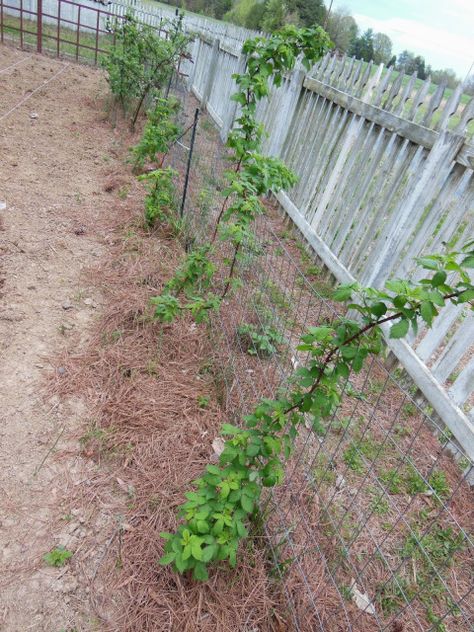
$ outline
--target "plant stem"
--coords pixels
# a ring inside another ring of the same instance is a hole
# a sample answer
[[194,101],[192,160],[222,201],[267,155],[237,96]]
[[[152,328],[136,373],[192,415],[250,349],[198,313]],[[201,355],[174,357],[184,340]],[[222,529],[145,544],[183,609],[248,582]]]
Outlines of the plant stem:
[[228,280],[227,279],[226,285],[223,292],[221,296],[222,301],[225,297],[230,287],[231,282],[233,274],[237,259],[237,256],[241,246],[240,242],[236,247],[234,253],[233,259],[230,268]]
[[[229,199],[230,195],[227,195],[224,200],[221,208],[220,212],[216,221],[215,227],[211,243],[214,243],[216,238],[219,226],[226,208],[227,203]],[[240,171],[243,159],[243,157],[241,157],[238,162],[234,170],[235,173],[238,173]]]
[[[342,347],[347,345],[356,340],[369,331],[382,324],[399,318],[403,316],[403,313],[399,311],[389,316],[379,319],[376,321],[369,323],[342,343],[333,347],[325,357],[321,366],[316,380],[309,390],[304,395],[310,395],[318,388],[325,370],[332,358]],[[443,296],[443,300],[448,300],[458,296],[464,291],[462,290]],[[293,405],[284,411],[285,415],[300,407],[301,402],[300,402]],[[416,310],[420,308],[421,304],[419,302],[414,309]]]

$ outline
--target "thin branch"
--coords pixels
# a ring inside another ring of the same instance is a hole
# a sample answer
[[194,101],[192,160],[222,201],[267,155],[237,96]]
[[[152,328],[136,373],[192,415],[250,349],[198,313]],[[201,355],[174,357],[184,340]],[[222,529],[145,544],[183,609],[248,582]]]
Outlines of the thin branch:
[[233,259],[230,267],[229,276],[225,287],[223,292],[221,296],[222,301],[225,297],[230,287],[231,282],[233,274],[237,259],[237,256],[241,246],[240,242],[236,247],[234,253]]
[[[326,368],[336,353],[343,347],[355,341],[369,331],[383,324],[397,319],[403,317],[403,312],[399,311],[389,316],[379,319],[376,321],[369,323],[342,343],[333,347],[324,358],[323,363],[320,367],[318,376],[316,380],[309,390],[305,394],[305,396],[310,395],[318,388]],[[465,290],[460,290],[447,295],[443,296],[443,300],[449,300],[460,295]],[[300,403],[298,403],[293,405],[284,411],[284,414],[288,414],[299,407]],[[421,304],[419,302],[414,309],[416,310],[420,308]]]

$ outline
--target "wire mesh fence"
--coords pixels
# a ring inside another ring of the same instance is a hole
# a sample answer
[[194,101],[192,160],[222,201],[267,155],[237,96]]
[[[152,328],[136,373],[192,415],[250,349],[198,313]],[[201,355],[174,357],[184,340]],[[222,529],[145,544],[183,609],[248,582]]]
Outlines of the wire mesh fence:
[[[297,441],[296,450],[287,463],[284,484],[267,492],[261,506],[262,522],[254,527],[254,542],[267,548],[269,574],[285,602],[285,619],[277,629],[312,630],[466,630],[474,629],[473,546],[473,465],[417,391],[403,370],[386,358],[373,358],[360,373],[347,377],[343,401],[327,424],[313,424],[311,418]],[[220,401],[230,421],[237,423],[262,397],[273,398],[279,390],[288,388],[294,369],[305,365],[305,355],[296,349],[300,337],[307,327],[332,322],[343,313],[331,300],[332,284],[314,252],[308,250],[296,230],[268,200],[268,214],[256,224],[257,242],[247,247],[239,265],[242,285],[223,305],[219,315],[213,317],[210,330],[215,342],[214,378]],[[183,205],[188,245],[210,239],[212,225],[222,206],[227,153],[209,117],[203,112],[193,128],[196,104],[181,80],[174,80],[172,91],[182,104],[180,124],[188,131],[172,151],[168,162],[179,172],[181,188],[190,164]],[[222,263],[228,255],[223,246],[218,258]],[[195,138],[194,151],[189,155],[194,128]]]

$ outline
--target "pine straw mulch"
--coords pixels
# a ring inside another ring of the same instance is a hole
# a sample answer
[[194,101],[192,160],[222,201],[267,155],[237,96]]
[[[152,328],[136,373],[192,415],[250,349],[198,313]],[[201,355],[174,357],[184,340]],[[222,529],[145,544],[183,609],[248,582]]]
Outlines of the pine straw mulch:
[[[207,584],[199,584],[157,564],[164,548],[159,532],[175,530],[177,524],[176,507],[183,502],[183,493],[215,455],[211,445],[223,421],[215,386],[219,379],[211,360],[213,351],[206,328],[183,319],[167,327],[153,322],[147,309],[149,298],[159,292],[163,282],[170,276],[183,252],[181,246],[166,235],[148,234],[140,227],[141,210],[123,204],[125,216],[107,255],[87,276],[104,295],[104,310],[85,348],[70,351],[57,361],[67,375],[56,379],[54,388],[61,396],[82,396],[96,415],[81,440],[83,454],[103,464],[103,476],[95,479],[88,489],[80,489],[84,502],[93,503],[111,514],[121,514],[116,531],[112,532],[92,581],[91,593],[98,614],[108,630],[196,631],[275,630],[287,629],[278,591],[268,576],[266,552],[250,544],[242,547],[237,570],[214,569]],[[198,401],[200,395],[209,397],[209,405],[200,408]],[[83,548],[96,546],[92,539]]]

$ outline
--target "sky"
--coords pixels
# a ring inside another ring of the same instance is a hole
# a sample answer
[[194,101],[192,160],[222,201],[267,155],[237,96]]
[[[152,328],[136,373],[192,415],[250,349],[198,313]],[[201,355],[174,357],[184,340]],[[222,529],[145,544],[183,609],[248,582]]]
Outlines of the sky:
[[465,78],[474,61],[474,0],[334,0],[333,8],[344,7],[349,10],[362,30],[369,28],[387,34],[392,40],[394,53],[397,54],[406,49],[423,56],[433,68],[453,68],[461,80]]

